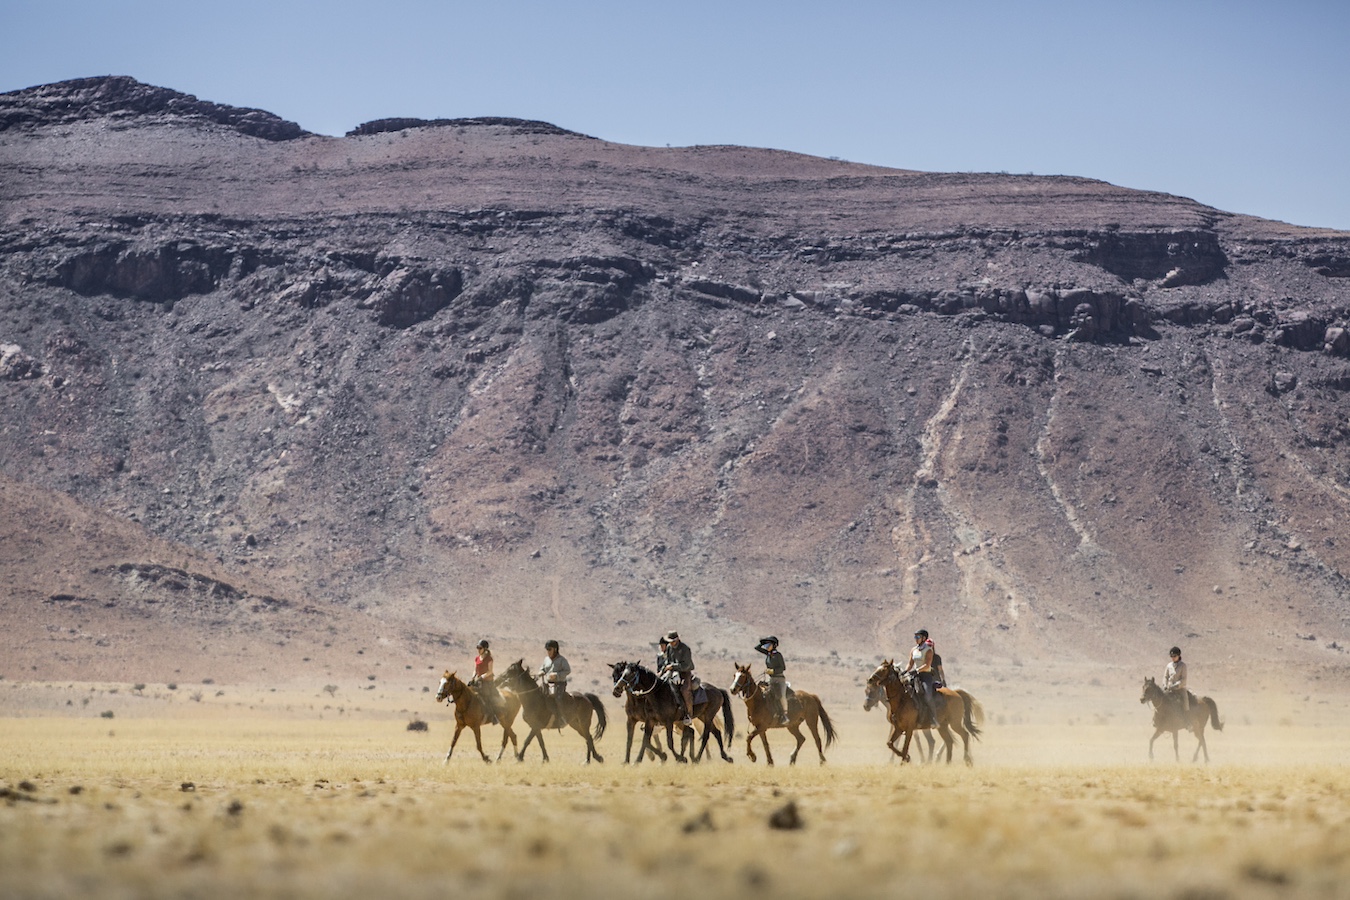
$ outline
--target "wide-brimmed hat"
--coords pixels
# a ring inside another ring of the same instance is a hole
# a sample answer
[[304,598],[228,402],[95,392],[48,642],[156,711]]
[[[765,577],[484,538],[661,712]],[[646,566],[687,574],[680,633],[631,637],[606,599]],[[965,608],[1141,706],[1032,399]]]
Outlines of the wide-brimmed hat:
[[675,631],[672,630],[665,635],[665,639],[672,642],[674,641],[679,640],[679,634]]

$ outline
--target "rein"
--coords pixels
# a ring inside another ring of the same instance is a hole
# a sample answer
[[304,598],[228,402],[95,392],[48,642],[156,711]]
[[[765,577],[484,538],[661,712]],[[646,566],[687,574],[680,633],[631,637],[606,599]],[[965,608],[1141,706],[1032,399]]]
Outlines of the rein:
[[640,697],[649,695],[656,690],[660,682],[654,673],[650,673],[653,677],[653,682],[651,687],[644,690],[634,687],[633,682],[641,683],[641,675],[642,669],[634,670],[630,668],[634,673],[632,681],[625,677],[621,679],[630,693],[634,696]]

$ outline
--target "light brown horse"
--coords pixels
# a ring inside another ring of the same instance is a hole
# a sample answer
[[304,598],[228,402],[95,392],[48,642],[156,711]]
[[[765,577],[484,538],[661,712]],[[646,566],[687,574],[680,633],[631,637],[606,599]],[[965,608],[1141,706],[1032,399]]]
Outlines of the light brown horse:
[[[444,674],[435,698],[437,702],[452,702],[455,710],[456,727],[450,748],[445,758],[448,763],[463,730],[467,727],[473,731],[478,751],[486,763],[492,761],[483,751],[480,730],[483,725],[491,723],[491,715],[482,696],[448,669]],[[504,730],[501,747],[497,759],[501,759],[508,741],[516,748],[518,738],[511,727],[520,709],[520,703],[513,693],[501,693],[503,705],[498,714],[498,721]]]
[[1211,722],[1216,731],[1222,731],[1223,726],[1218,716],[1216,703],[1209,697],[1193,699],[1188,712],[1184,709],[1180,698],[1167,693],[1150,677],[1145,677],[1140,704],[1152,703],[1154,707],[1153,723],[1155,731],[1149,742],[1149,758],[1154,759],[1153,745],[1156,738],[1166,732],[1172,732],[1176,760],[1180,762],[1178,734],[1179,730],[1189,730],[1198,738],[1198,744],[1191,762],[1196,762],[1202,750],[1207,764],[1209,759],[1204,731],[1207,722]]
[[[895,666],[893,660],[887,659],[868,678],[868,685],[879,687],[885,691],[892,728],[886,746],[904,761],[910,762],[909,745],[915,731],[919,730],[920,710],[914,688]],[[943,687],[934,693],[938,695],[937,729],[944,742],[948,764],[952,761],[954,738],[952,732],[960,735],[963,741],[963,757],[967,766],[974,765],[970,750],[970,737],[980,738],[978,723],[983,721],[983,707],[967,691]],[[903,732],[905,740],[902,748],[896,749],[895,742]]]
[[768,766],[774,765],[766,734],[768,729],[784,727],[796,738],[796,746],[790,757],[790,764],[795,764],[805,738],[799,729],[804,720],[812,732],[817,748],[820,764],[826,763],[817,723],[823,726],[826,735],[825,746],[831,746],[837,737],[831,721],[817,695],[798,691],[789,696],[787,704],[788,721],[785,725],[780,723],[771,700],[760,683],[755,680],[748,667],[734,662],[736,673],[729,692],[743,696],[751,729],[747,737],[747,755],[751,762],[758,761],[752,746],[757,735],[762,742]]
[[[516,755],[518,761],[523,761],[525,752],[532,741],[537,739],[545,763],[549,760],[542,733],[546,728],[560,729],[568,725],[582,735],[587,745],[586,764],[593,759],[603,763],[603,758],[595,747],[595,742],[603,736],[607,723],[606,711],[599,698],[593,693],[566,692],[556,698],[561,714],[561,721],[554,713],[553,704],[530,673],[525,668],[522,659],[510,664],[502,677],[504,684],[519,698],[523,718],[531,730]],[[593,714],[597,721],[593,735],[589,732]]]

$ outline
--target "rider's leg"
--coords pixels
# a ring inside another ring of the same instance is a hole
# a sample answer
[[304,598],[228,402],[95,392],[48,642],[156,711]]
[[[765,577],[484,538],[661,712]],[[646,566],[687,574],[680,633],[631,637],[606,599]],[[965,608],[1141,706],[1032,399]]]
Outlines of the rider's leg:
[[937,714],[932,677],[930,673],[921,673],[919,679],[922,686],[922,693],[930,715],[932,724],[936,727],[937,723]]
[[786,679],[782,677],[774,677],[769,681],[776,709],[776,713],[779,724],[788,724],[786,691],[787,687]]
[[680,683],[680,693],[684,706],[683,724],[687,726],[691,724],[694,710],[693,698],[692,679],[686,676]]

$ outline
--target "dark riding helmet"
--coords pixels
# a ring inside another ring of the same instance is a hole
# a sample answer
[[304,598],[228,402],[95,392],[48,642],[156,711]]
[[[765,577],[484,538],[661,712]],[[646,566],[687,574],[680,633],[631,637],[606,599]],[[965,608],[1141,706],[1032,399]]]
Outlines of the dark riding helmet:
[[925,638],[925,639],[929,637],[929,632],[925,629],[920,629],[914,633],[915,638],[921,637]]
[[1169,650],[1169,655],[1181,656],[1181,651],[1179,647],[1174,646]]
[[559,649],[559,642],[554,639],[550,639],[546,641],[544,646],[545,650],[554,649]]
[[760,639],[760,644],[772,644],[776,647],[779,643],[778,637],[774,636],[768,636]]
[[485,639],[481,639],[477,644],[477,649],[489,649],[489,642]]
[[668,638],[664,634],[658,639],[658,644],[664,646],[669,644]]

